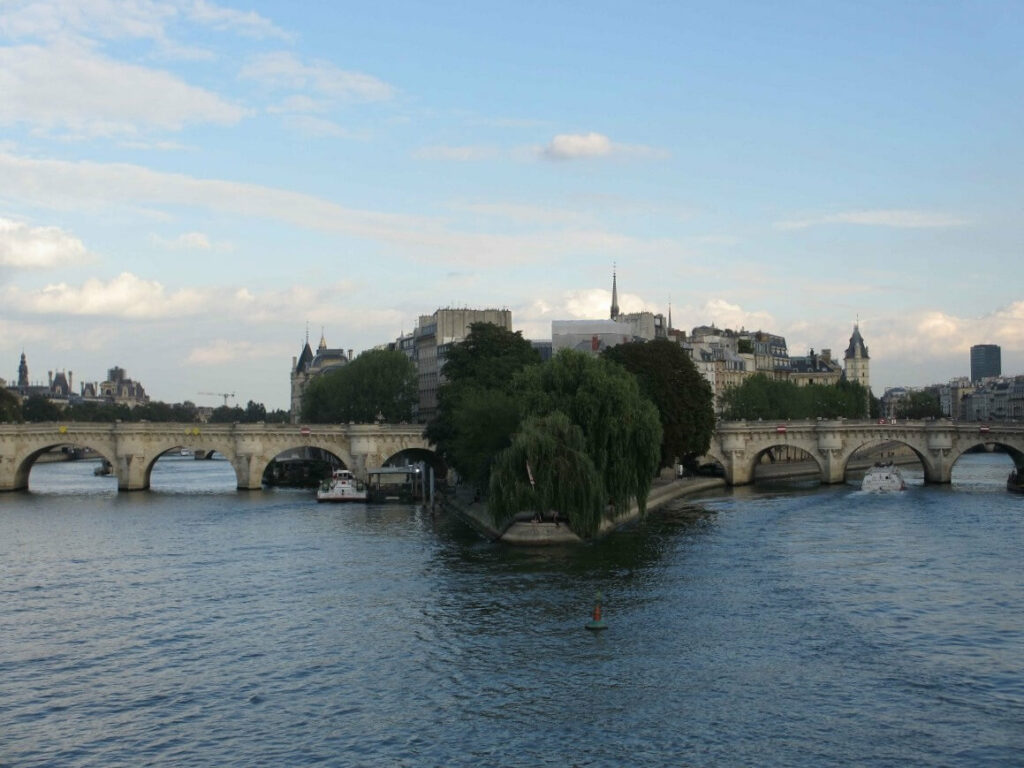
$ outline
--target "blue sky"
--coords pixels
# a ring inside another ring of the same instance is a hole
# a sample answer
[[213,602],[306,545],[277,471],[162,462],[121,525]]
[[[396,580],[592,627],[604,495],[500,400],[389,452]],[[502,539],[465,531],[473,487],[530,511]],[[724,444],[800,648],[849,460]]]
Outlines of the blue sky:
[[289,366],[305,335],[357,352],[392,339],[440,306],[507,307],[528,338],[550,338],[551,320],[607,316],[612,264],[616,264],[623,311],[669,311],[679,329],[707,323],[785,334],[792,354],[845,349],[857,317],[872,357],[872,389],[935,383],[968,373],[971,344],[1001,344],[1004,374],[1024,373],[1024,281],[1020,270],[1024,225],[1024,56],[1024,5],[1017,3],[372,3],[216,3],[205,0],[0,0],[0,377],[11,380],[24,348],[33,380],[45,380],[47,370],[72,370],[77,381],[101,380],[109,366],[121,365],[157,399],[218,405],[210,391],[287,407]]

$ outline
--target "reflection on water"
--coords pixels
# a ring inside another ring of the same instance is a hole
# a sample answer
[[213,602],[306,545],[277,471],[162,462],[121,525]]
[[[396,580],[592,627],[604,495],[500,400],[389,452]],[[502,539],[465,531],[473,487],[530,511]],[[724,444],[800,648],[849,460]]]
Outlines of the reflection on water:
[[[715,765],[1020,765],[1024,735],[1024,498],[999,491],[1009,470],[1002,455],[964,456],[950,487],[915,486],[900,494],[862,494],[852,485],[766,492],[754,487],[680,502],[601,541],[577,547],[528,550],[487,543],[457,521],[415,506],[317,505],[311,491],[238,492],[228,463],[162,458],[153,470],[153,492],[117,493],[115,480],[92,477],[90,465],[46,465],[32,470],[32,493],[0,494],[0,765],[558,765],[616,766]],[[597,591],[603,592],[607,632],[584,631]]]

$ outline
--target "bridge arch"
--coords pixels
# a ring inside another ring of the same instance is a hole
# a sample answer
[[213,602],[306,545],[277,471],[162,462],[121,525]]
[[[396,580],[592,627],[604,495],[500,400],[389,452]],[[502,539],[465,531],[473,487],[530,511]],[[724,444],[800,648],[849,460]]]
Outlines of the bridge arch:
[[851,455],[859,448],[891,442],[906,445],[921,461],[926,483],[950,483],[952,464],[966,451],[980,444],[994,443],[1005,447],[1019,469],[1024,461],[1024,424],[987,424],[956,422],[944,419],[912,421],[853,421],[838,419],[791,421],[774,424],[766,422],[718,422],[708,457],[721,463],[725,469],[727,482],[736,486],[753,481],[754,458],[770,446],[778,444],[799,447],[812,455],[822,468],[823,482],[843,483]]
[[101,441],[91,444],[76,439],[54,442],[44,441],[40,444],[29,447],[27,452],[14,459],[13,482],[14,490],[24,490],[29,488],[29,482],[31,471],[41,456],[59,448],[86,449],[92,451],[101,459],[112,463],[114,452],[113,446],[104,446]]
[[435,477],[440,479],[445,477],[447,473],[447,466],[441,457],[435,452],[426,448],[416,447],[405,448],[390,456],[382,462],[382,466],[404,466],[423,462],[434,469]]
[[876,451],[875,455],[880,462],[888,458],[899,459],[895,456],[887,457],[881,455],[881,449],[894,444],[902,446],[910,450],[914,455],[923,469],[928,466],[927,448],[918,444],[914,439],[904,439],[890,437],[865,436],[850,441],[841,458],[843,476],[844,480],[848,474],[858,470],[851,467],[860,452]]
[[105,423],[69,422],[65,425],[57,423],[0,424],[0,490],[21,490],[27,488],[28,473],[37,456],[49,447],[68,444],[92,448],[110,461],[117,476],[119,490],[136,490],[148,488],[154,463],[162,454],[180,447],[188,448],[195,452],[218,452],[228,459],[234,469],[239,489],[261,489],[264,470],[277,455],[291,448],[314,447],[331,454],[358,476],[365,479],[367,470],[382,465],[383,459],[410,449],[431,449],[419,425],[356,424],[297,425],[285,424],[265,424]]

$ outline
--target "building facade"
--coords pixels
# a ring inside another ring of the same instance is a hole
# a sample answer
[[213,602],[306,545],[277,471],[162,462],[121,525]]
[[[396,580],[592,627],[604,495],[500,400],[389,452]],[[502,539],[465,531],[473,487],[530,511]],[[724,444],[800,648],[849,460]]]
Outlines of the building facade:
[[422,423],[433,419],[437,409],[437,392],[443,381],[443,370],[447,355],[452,346],[466,339],[473,323],[490,323],[508,331],[512,330],[511,310],[505,309],[494,309],[442,308],[429,315],[420,316],[416,327],[410,336],[400,336],[395,345],[412,359],[417,370],[419,398],[416,419]]
[[291,386],[291,398],[290,413],[292,423],[299,423],[301,418],[303,398],[311,381],[328,372],[339,369],[348,363],[352,355],[351,349],[346,356],[345,350],[338,348],[328,348],[323,332],[315,354],[309,344],[308,335],[299,356],[293,357],[290,380]]
[[993,344],[981,344],[970,347],[970,357],[971,381],[979,382],[989,378],[1001,377],[1001,347]]

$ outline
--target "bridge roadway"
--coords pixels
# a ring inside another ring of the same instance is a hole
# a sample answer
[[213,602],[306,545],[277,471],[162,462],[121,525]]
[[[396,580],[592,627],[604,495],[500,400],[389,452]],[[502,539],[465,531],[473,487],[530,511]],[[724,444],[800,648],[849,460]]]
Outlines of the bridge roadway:
[[1024,423],[986,424],[939,419],[918,421],[901,420],[897,422],[842,420],[773,421],[724,421],[717,424],[708,456],[723,465],[726,481],[732,485],[741,485],[753,482],[755,468],[766,451],[778,447],[801,448],[818,464],[823,484],[843,483],[848,462],[855,452],[897,442],[907,446],[916,454],[924,469],[925,481],[929,483],[950,483],[953,465],[962,454],[979,446],[1000,446],[1006,450],[1019,470],[1024,469]]
[[139,423],[54,422],[50,423],[0,424],[0,491],[27,489],[31,466],[43,453],[60,446],[90,448],[111,463],[120,490],[143,490],[149,488],[152,466],[162,454],[184,448],[205,452],[217,451],[230,462],[235,471],[238,489],[260,489],[264,469],[279,455],[289,450],[308,447],[321,448],[338,457],[358,477],[366,479],[367,470],[403,456],[413,461],[437,459],[423,435],[423,425],[343,424],[334,425]]

